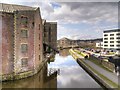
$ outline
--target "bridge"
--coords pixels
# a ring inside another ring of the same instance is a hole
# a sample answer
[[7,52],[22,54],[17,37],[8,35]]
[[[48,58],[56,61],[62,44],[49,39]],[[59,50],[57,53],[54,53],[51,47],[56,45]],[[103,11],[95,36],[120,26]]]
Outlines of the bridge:
[[68,45],[64,46],[59,46],[56,48],[60,49],[64,49],[73,48],[79,48],[79,45]]

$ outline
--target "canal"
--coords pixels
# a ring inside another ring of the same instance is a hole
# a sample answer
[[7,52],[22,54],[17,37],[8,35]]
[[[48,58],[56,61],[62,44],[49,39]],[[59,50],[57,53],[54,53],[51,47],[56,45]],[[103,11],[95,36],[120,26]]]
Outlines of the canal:
[[101,88],[101,86],[90,76],[84,71],[74,59],[70,54],[69,56],[69,52],[67,49],[65,50],[60,51],[60,53],[55,55],[55,58],[51,60],[51,62],[45,64],[45,65],[39,73],[33,76],[28,78],[15,81],[3,82],[2,84],[2,88]]

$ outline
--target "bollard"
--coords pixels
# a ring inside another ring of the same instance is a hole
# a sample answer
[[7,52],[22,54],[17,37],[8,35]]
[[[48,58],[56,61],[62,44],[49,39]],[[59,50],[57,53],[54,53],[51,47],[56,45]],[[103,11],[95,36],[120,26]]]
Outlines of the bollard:
[[120,74],[120,67],[118,65],[116,69],[117,69],[117,76],[119,76]]

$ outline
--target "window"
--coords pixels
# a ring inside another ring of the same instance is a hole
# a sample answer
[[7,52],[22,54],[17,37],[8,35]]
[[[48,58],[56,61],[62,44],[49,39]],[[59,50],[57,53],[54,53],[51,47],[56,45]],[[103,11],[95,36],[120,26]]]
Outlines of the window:
[[21,51],[22,53],[26,53],[28,50],[28,45],[26,44],[21,44]]
[[39,56],[39,62],[40,60],[40,54]]
[[47,26],[44,27],[44,32],[48,32],[49,31],[49,27]]
[[114,41],[110,41],[110,43],[114,43]]
[[105,47],[109,45],[104,45]]
[[27,26],[28,22],[28,17],[25,16],[21,16],[21,24]]
[[120,43],[120,41],[117,41],[117,43]]
[[32,23],[32,27],[33,29],[35,25],[33,21]]
[[39,45],[39,51],[40,49],[40,43]]
[[108,36],[108,34],[104,34],[104,36]]
[[40,29],[40,23],[39,25],[39,31]]
[[23,38],[27,38],[28,36],[28,30],[21,30],[21,37]]
[[110,36],[114,36],[114,34],[110,34]]
[[44,37],[47,37],[46,33],[44,33]]
[[118,35],[120,35],[120,33],[115,34]]
[[118,47],[120,47],[120,45],[115,45]]
[[108,38],[104,38],[104,40],[108,40]]
[[114,45],[109,45],[112,47],[114,47]]
[[120,39],[120,37],[117,37],[117,39]]
[[24,67],[28,66],[28,58],[22,58],[21,61],[21,66]]
[[39,35],[39,41],[40,39],[40,33]]
[[108,41],[104,41],[104,43],[108,43]]
[[112,40],[115,38],[113,37],[109,38]]

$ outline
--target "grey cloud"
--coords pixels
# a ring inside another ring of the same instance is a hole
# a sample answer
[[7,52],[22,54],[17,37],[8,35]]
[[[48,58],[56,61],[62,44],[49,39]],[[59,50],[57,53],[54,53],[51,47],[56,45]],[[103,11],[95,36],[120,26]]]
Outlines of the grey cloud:
[[73,0],[75,1],[71,0],[51,0],[49,1],[62,2],[119,2],[119,0]]
[[[26,5],[38,7],[39,6],[41,10],[42,18],[46,19],[50,21],[58,21],[58,25],[66,23],[82,23],[93,24],[93,26],[97,25],[98,23],[98,26],[100,21],[107,22],[108,22],[108,25],[105,26],[106,29],[106,26],[116,25],[118,21],[118,5],[117,1],[119,0],[109,0],[109,3],[107,0],[103,2],[102,1],[104,0],[85,0],[82,2],[83,0],[74,0],[74,3],[73,0],[56,0],[58,2],[55,2],[59,4],[62,6],[57,8],[57,9],[52,7],[50,2],[49,2],[50,0],[48,0],[48,2],[41,0],[31,0],[27,1],[23,0],[14,0],[14,2],[6,0],[4,0],[4,3],[13,3]],[[70,29],[66,27],[67,28],[60,28],[63,26],[61,25],[62,26],[58,27],[58,38],[63,38],[61,37],[65,36],[69,37],[73,39],[86,38],[93,38],[97,36],[98,38],[98,35],[89,35],[91,34],[86,35],[86,33],[84,33],[82,34],[79,29],[81,28],[76,28],[79,30],[73,29],[70,30]],[[92,30],[96,30],[96,28],[91,27],[90,29]],[[76,35],[76,31],[77,33],[79,35]],[[113,23],[114,24],[109,24],[109,23]],[[101,35],[103,34],[99,34],[99,36]],[[3,3],[3,1],[0,2]],[[100,1],[101,2],[97,2],[99,1]],[[69,29],[69,33],[68,31]],[[52,0],[53,1],[55,0]],[[86,2],[87,1],[89,2]],[[113,2],[110,2],[111,1]]]
[[[106,22],[104,21],[111,23],[117,24],[118,18],[118,3],[116,2],[56,2],[62,6],[58,8],[57,9],[52,7],[50,3],[51,2],[40,2],[35,4],[31,3],[31,5],[39,5],[41,9],[42,17],[42,18],[52,21],[58,21],[58,24],[71,23],[84,23],[97,25],[101,21]],[[80,30],[76,30],[65,28],[61,28],[62,26],[62,25],[58,27],[58,39],[66,36],[67,37],[71,39],[78,39],[91,38],[95,38],[96,36],[88,34],[87,35],[83,33],[83,34],[79,32],[78,31]],[[96,30],[96,28],[91,27],[91,30]],[[80,35],[76,35],[76,32],[80,33],[78,34]],[[100,35],[96,35],[98,36],[102,35],[101,33]],[[69,33],[68,31],[69,29]]]
[[118,2],[56,2],[62,6],[59,9],[55,10],[54,9],[51,5],[50,2],[42,2],[38,1],[40,2],[23,2],[23,4],[33,6],[40,6],[42,15],[42,17],[48,20],[56,20],[61,23],[81,23],[79,22],[85,23],[89,23],[93,24],[98,23],[98,22],[103,20],[105,21],[114,22],[118,22]]
[[118,3],[116,2],[61,2],[60,5],[61,3],[61,8],[57,9],[59,10],[59,14],[58,11],[55,11],[49,15],[51,16],[50,18],[54,20],[57,20],[63,22],[83,22],[94,23],[104,20],[104,21],[117,22],[118,18]]

